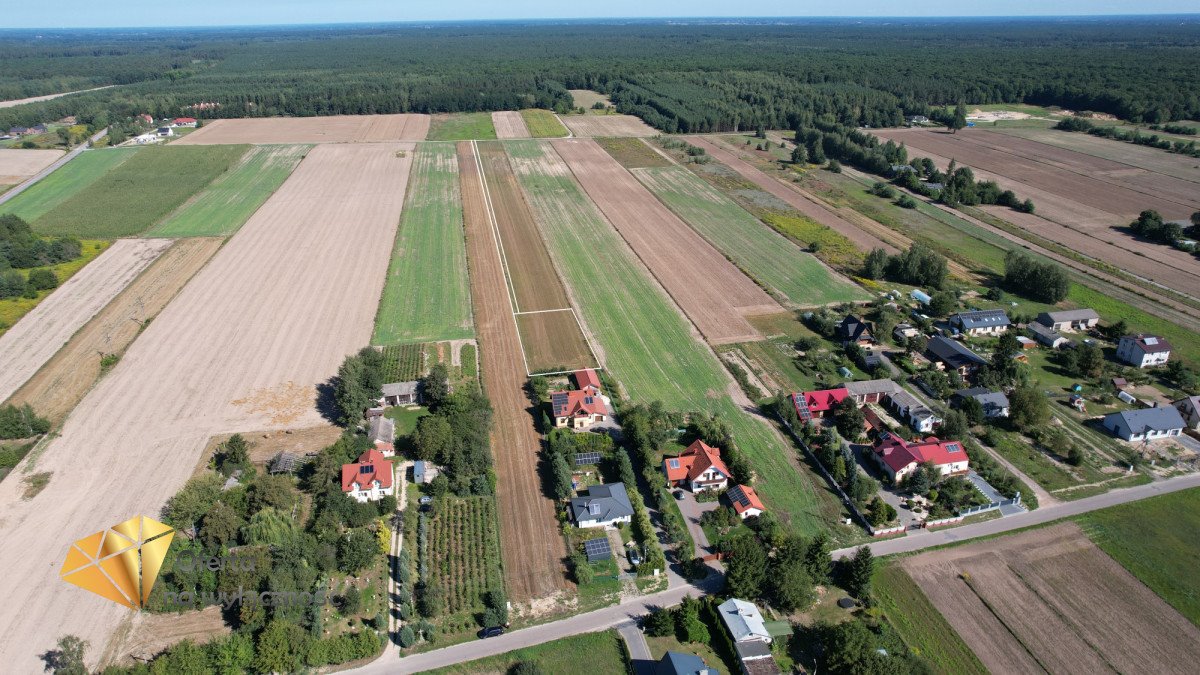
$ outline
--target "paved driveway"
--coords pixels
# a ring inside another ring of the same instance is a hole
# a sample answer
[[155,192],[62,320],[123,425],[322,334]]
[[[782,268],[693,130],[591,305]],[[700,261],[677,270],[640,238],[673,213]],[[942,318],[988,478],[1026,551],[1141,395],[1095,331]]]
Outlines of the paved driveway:
[[[976,473],[972,469],[966,476],[969,481],[983,494],[985,498],[992,502],[999,502],[1007,499],[992,487],[989,483]],[[1022,505],[1012,504],[1001,507],[999,510],[1002,516],[1006,516],[1015,515],[1027,511]]]
[[684,518],[685,524],[695,543],[695,555],[701,557],[714,552],[700,523],[700,519],[704,513],[715,510],[720,506],[718,501],[705,502],[701,503],[695,499],[695,495],[686,490],[682,490],[683,499],[676,501]]

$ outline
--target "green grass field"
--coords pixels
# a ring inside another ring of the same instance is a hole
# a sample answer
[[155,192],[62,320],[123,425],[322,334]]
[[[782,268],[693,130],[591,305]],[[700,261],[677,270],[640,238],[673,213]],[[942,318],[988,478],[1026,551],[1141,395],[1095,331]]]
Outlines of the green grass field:
[[950,675],[973,673],[986,674],[987,670],[945,619],[897,563],[882,565],[875,574],[873,584],[879,605],[890,624],[894,627],[910,650],[925,660],[935,672]]
[[586,672],[590,675],[624,675],[628,673],[626,651],[619,635],[614,629],[601,632],[587,633],[468,662],[429,671],[429,675],[480,675],[507,672],[509,668],[523,661],[535,662],[544,673],[571,673]]
[[771,476],[756,486],[770,506],[799,533],[813,534],[824,525],[822,493],[787,461],[787,453],[794,452],[780,441],[765,424],[740,411],[726,393],[731,381],[710,351],[694,338],[689,326],[667,297],[638,264],[635,256],[567,172],[544,171],[547,146],[535,141],[505,142],[517,174],[560,269],[580,300],[582,317],[603,348],[606,366],[621,382],[631,400],[647,402],[659,399],[675,410],[716,412],[729,422],[740,448],[745,452],[759,476]]
[[469,140],[496,139],[496,134],[491,117],[491,113],[485,112],[476,113],[453,113],[445,115],[435,115],[432,120],[430,130],[427,137],[428,141],[446,141]]
[[0,207],[0,211],[17,215],[31,223],[94,182],[132,157],[142,148],[129,147],[85,151],[24,192]]
[[145,148],[50,210],[32,223],[36,232],[46,235],[73,236],[83,238],[114,238],[135,235],[144,232],[235,165],[249,147],[242,145],[213,145],[209,146],[170,146]]
[[201,192],[148,232],[146,236],[165,237],[224,236],[236,232],[263,203],[282,185],[311,147],[302,145],[279,145],[275,146],[257,146],[248,151],[239,164],[220,176]]
[[660,200],[757,282],[796,305],[809,306],[869,299],[869,295],[846,279],[835,274],[809,254],[768,227],[693,173],[682,167],[636,169],[631,172]]
[[540,109],[526,109],[520,111],[532,137],[537,138],[555,138],[568,136],[568,131],[551,111]]
[[405,342],[428,342],[471,337],[473,333],[457,161],[454,145],[438,143],[421,143],[416,149],[405,203],[385,286],[377,314],[373,343],[383,345]]
[[1094,542],[1147,586],[1196,625],[1200,625],[1200,578],[1195,571],[1195,562],[1200,553],[1200,489],[1191,489],[1089,513],[1077,519]]
[[[35,298],[18,297],[0,300],[0,336],[22,317],[35,307],[56,289],[39,291]],[[72,276],[108,248],[111,242],[103,240],[82,240],[82,255],[75,260],[48,267],[55,273],[58,278],[60,286]],[[28,270],[19,270],[28,278]]]

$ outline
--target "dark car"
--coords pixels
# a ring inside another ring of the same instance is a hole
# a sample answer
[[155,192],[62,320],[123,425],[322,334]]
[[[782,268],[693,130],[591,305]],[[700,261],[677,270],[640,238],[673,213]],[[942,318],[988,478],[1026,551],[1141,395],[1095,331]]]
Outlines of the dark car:
[[675,499],[678,500],[683,500],[684,496],[684,494],[682,490],[676,490],[673,494]]
[[480,639],[484,639],[503,635],[505,631],[503,627],[499,626],[490,627],[484,628],[478,632],[478,636]]

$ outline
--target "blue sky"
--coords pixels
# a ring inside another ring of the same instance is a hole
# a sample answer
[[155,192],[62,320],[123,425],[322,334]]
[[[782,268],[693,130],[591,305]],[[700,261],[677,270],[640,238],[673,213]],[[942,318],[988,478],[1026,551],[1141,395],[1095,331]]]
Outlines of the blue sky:
[[768,0],[663,2],[659,0],[610,0],[600,3],[535,0],[438,0],[417,2],[412,0],[187,0],[175,3],[136,3],[105,0],[61,0],[48,5],[35,2],[15,2],[4,11],[4,28],[47,27],[185,26],[496,19],[624,17],[749,16],[1011,16],[1193,13],[1200,9],[1195,0],[959,0],[955,3],[931,1],[906,3],[895,0]]

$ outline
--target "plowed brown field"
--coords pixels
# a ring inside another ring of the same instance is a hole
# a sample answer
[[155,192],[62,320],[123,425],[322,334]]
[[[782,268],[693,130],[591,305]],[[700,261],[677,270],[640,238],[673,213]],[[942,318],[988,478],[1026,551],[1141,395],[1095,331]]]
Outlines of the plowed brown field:
[[518,328],[525,351],[529,373],[557,372],[585,368],[595,368],[599,365],[588,344],[581,333],[574,310],[562,310],[520,314],[516,316]]
[[519,602],[549,596],[566,587],[562,560],[566,554],[557,526],[553,502],[543,495],[537,466],[540,442],[524,391],[526,376],[521,345],[506,288],[504,271],[490,221],[482,181],[471,142],[459,142],[458,151],[471,290],[485,391],[494,409],[494,427],[491,440],[496,463],[498,504],[506,584],[510,597]]
[[0,401],[7,399],[36,372],[82,327],[171,245],[171,240],[162,239],[128,240],[118,241],[56,290],[0,337]]
[[746,320],[745,315],[783,311],[779,305],[690,227],[671,212],[600,146],[590,140],[564,139],[551,142],[586,192],[706,338],[714,344],[762,339]]
[[1200,630],[1098,548],[1073,522],[908,558],[901,564],[989,670],[999,673],[1193,672],[1200,657]]
[[18,184],[37,173],[62,157],[65,153],[59,150],[25,149],[7,149],[0,149],[0,185]]
[[0,596],[6,599],[0,611],[0,660],[10,672],[40,672],[44,664],[37,656],[52,648],[59,635],[75,634],[90,642],[93,660],[103,653],[114,628],[130,610],[59,580],[59,568],[71,542],[139,514],[157,515],[168,497],[182,487],[211,435],[251,429],[309,428],[324,423],[316,407],[316,386],[330,378],[344,357],[369,342],[403,201],[411,158],[396,156],[412,144],[324,145],[313,149],[293,174],[141,334],[115,368],[94,387],[65,422],[60,435],[13,473],[52,472],[46,488],[26,502],[19,474],[0,484]]
[[224,242],[224,238],[192,238],[178,241],[143,272],[81,329],[31,378],[10,398],[15,404],[28,403],[41,415],[48,418],[55,424],[60,423],[94,384],[101,373],[101,357],[105,354],[122,354],[138,335],[143,325],[156,316],[204,264],[214,255]]
[[335,116],[295,118],[255,118],[214,120],[174,143],[182,145],[227,144],[284,144],[351,143],[424,140],[429,130],[430,116],[421,114],[394,114],[390,115]]
[[651,137],[661,133],[648,125],[639,118],[631,115],[615,114],[602,114],[598,115],[566,115],[559,117],[574,135],[581,138],[604,137]]
[[530,133],[522,115],[519,111],[501,111],[492,113],[492,121],[498,139],[515,139],[530,138]]

